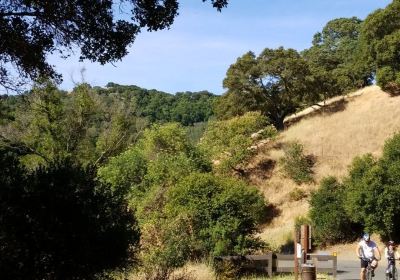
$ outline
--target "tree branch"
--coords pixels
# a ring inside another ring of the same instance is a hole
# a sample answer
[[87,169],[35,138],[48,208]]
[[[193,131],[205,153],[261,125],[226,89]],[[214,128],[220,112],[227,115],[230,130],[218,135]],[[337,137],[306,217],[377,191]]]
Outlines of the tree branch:
[[5,13],[0,13],[0,17],[16,16],[20,17],[29,16],[36,17],[41,15],[40,13],[36,12],[3,12]]
[[48,158],[44,155],[41,153],[35,150],[34,148],[30,147],[24,143],[20,142],[15,142],[7,138],[3,135],[0,135],[0,140],[2,140],[0,143],[4,146],[14,150],[18,151],[23,154],[30,154],[28,153],[34,154],[40,157],[48,163],[50,162]]

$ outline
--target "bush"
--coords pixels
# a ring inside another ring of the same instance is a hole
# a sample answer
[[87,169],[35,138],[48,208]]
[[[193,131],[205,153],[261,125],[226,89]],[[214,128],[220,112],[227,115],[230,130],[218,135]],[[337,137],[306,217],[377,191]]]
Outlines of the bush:
[[17,160],[8,154],[0,152],[0,167],[2,171],[0,178],[0,235],[1,239],[0,254],[0,275],[5,279],[94,279],[95,275],[103,271],[125,266],[133,261],[134,253],[139,241],[139,232],[132,212],[127,209],[127,205],[122,197],[113,195],[108,187],[96,184],[91,174],[67,163],[63,163],[40,170],[30,174],[24,169],[18,166]]
[[289,193],[289,201],[293,202],[294,201],[299,201],[307,197],[307,193],[303,190],[298,188],[296,188],[290,192]]
[[100,180],[110,185],[113,191],[126,195],[132,192],[142,191],[143,187],[143,181],[147,171],[148,162],[139,149],[135,147],[128,150],[115,157],[110,158],[109,162],[105,165],[99,168],[97,174]]
[[211,174],[204,174],[194,173],[184,179],[174,188],[169,191],[167,201],[166,208],[169,219],[172,220],[178,217],[184,217],[187,219],[186,226],[186,231],[191,234],[191,238],[196,245],[196,252],[192,252],[196,257],[207,256],[215,256],[235,254],[245,254],[255,249],[259,248],[261,244],[254,234],[256,232],[257,226],[264,217],[266,213],[266,204],[261,194],[254,188],[250,188],[242,182],[230,178],[222,177],[217,177]]
[[220,162],[217,169],[223,173],[228,173],[233,170],[240,170],[246,162],[253,154],[254,150],[250,149],[255,140],[251,139],[251,134],[264,129],[260,136],[266,138],[270,138],[276,135],[277,131],[273,126],[268,126],[268,120],[258,112],[248,112],[242,116],[233,118],[228,120],[210,122],[199,144],[200,148],[214,160],[218,160]]
[[338,182],[336,178],[332,177],[327,177],[322,180],[319,189],[311,195],[309,215],[314,229],[313,231],[313,235],[317,244],[326,245],[355,239],[359,235],[361,228],[360,224],[351,222],[350,218],[348,217],[344,208],[344,199],[346,194],[344,186]]
[[284,150],[285,154],[281,161],[283,169],[287,176],[294,180],[297,184],[306,183],[313,181],[312,173],[313,174],[312,168],[313,166],[313,160],[309,157],[305,156],[303,152],[303,147],[300,143],[294,142],[288,145]]

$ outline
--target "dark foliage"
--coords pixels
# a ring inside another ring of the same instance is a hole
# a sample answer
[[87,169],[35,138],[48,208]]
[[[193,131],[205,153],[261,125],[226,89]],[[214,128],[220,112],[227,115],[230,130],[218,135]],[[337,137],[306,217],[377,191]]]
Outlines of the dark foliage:
[[365,20],[361,30],[361,44],[364,56],[363,59],[372,65],[373,70],[376,75],[377,84],[382,87],[383,90],[387,91],[393,95],[399,95],[400,93],[400,36],[400,0],[393,0],[386,8],[377,10],[370,14]]
[[327,177],[322,180],[319,189],[312,194],[310,202],[310,217],[314,228],[314,232],[313,234],[317,243],[322,245],[333,244],[345,241],[352,241],[358,237],[361,233],[362,228],[360,223],[352,222],[350,218],[347,214],[344,207],[346,192],[345,187],[334,177]]
[[2,125],[14,120],[15,120],[15,110],[19,103],[20,104],[23,98],[19,95],[0,95],[0,125]]
[[383,150],[383,155],[380,159],[376,159],[370,154],[354,159],[349,171],[349,175],[344,182],[347,188],[347,191],[345,204],[347,213],[352,220],[362,223],[369,232],[375,232],[381,234],[381,236],[399,241],[398,237],[400,233],[400,218],[398,214],[400,209],[400,134],[395,134],[392,138],[388,139],[385,144]]
[[129,262],[133,261],[134,251],[139,239],[139,234],[134,217],[127,207],[123,199],[112,194],[109,189],[96,184],[91,174],[65,163],[39,170],[31,174],[19,166],[16,156],[3,150],[0,153],[0,167],[2,171],[0,177],[0,274],[3,279],[94,279],[96,274],[105,270],[124,266]]

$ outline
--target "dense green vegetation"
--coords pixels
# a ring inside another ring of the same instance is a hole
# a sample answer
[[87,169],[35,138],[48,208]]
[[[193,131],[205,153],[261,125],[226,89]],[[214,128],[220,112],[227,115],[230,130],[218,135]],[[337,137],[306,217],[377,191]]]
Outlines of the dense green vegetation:
[[224,80],[223,85],[229,90],[219,101],[216,107],[216,112],[219,118],[225,119],[251,111],[260,111],[271,120],[277,129],[283,129],[283,119],[290,114],[295,112],[297,107],[309,100],[314,101],[313,87],[311,85],[311,74],[309,66],[296,50],[280,48],[278,49],[265,49],[257,58],[253,52],[249,52],[237,59],[236,63],[230,66],[227,72],[227,76]]
[[99,184],[91,173],[73,165],[68,162],[61,162],[31,172],[20,165],[18,157],[15,153],[0,148],[0,234],[2,246],[0,246],[0,275],[4,279],[94,279],[99,275],[108,270],[121,268],[134,263],[140,235],[133,212],[127,208],[127,204],[123,197],[112,193],[108,186]]
[[68,94],[59,90],[49,81],[35,86],[32,91],[18,97],[12,96],[3,97],[0,101],[3,116],[0,127],[0,142],[2,146],[10,147],[23,154],[21,158],[25,165],[33,169],[41,165],[45,165],[65,159],[69,159],[84,166],[92,165],[96,166],[107,160],[108,157],[120,153],[137,140],[140,135],[149,124],[156,122],[178,121],[185,125],[191,125],[195,123],[207,121],[212,115],[212,104],[215,96],[207,92],[192,93],[190,92],[173,95],[156,91],[150,91],[133,86],[121,86],[110,83],[107,88],[92,88],[86,84],[79,85],[72,92]]
[[349,173],[340,184],[336,178],[327,178],[321,182],[321,188],[312,195],[310,216],[315,226],[315,231],[319,241],[323,243],[333,243],[357,237],[358,229],[363,228],[371,232],[379,233],[383,238],[398,239],[400,222],[398,215],[400,208],[400,184],[399,180],[400,164],[400,133],[396,135],[387,141],[383,150],[383,156],[378,159],[369,154],[355,158],[349,169]]
[[367,62],[360,55],[360,34],[363,22],[354,16],[353,18],[340,18],[329,21],[324,27],[321,32],[315,33],[312,43],[312,47],[303,51],[303,55],[310,65],[311,71],[316,82],[314,85],[317,86],[317,91],[320,96],[324,98],[345,93],[355,89],[370,85],[372,81],[372,71]]
[[112,83],[108,83],[105,88],[94,88],[95,91],[102,96],[106,96],[111,100],[115,98],[122,99],[126,103],[130,104],[135,107],[137,114],[141,117],[146,117],[149,122],[179,122],[186,126],[201,122],[207,121],[213,114],[213,103],[217,96],[206,91],[194,92],[179,92],[173,95],[155,90],[148,90],[135,86],[124,86]]
[[182,126],[175,122],[163,125],[155,125],[144,131],[143,136],[136,145],[120,155],[111,159],[109,163],[100,168],[98,172],[100,180],[110,184],[114,192],[124,195],[130,202],[131,207],[137,209],[137,216],[142,235],[141,244],[141,253],[142,269],[149,279],[166,279],[174,269],[183,265],[186,261],[207,258],[222,254],[238,254],[248,252],[261,247],[262,243],[254,235],[258,224],[266,214],[266,204],[262,195],[254,188],[248,186],[245,182],[213,173],[209,159],[198,147],[191,144]]
[[[233,169],[240,174],[244,172],[244,167],[247,162],[256,151],[256,147],[251,146],[262,138],[270,139],[278,133],[273,126],[269,125],[267,120],[263,115],[258,112],[248,112],[240,117],[235,117],[228,120],[216,121],[209,122],[208,126],[199,144],[200,149],[211,158],[214,160],[216,171],[223,173],[230,173]],[[250,137],[255,132],[257,133],[257,137]]]
[[372,81],[372,71],[368,63],[360,57],[360,45],[359,40],[362,21],[356,18],[342,18],[330,21],[323,29],[321,33],[315,34],[312,47],[299,53],[295,50],[281,47],[277,49],[266,49],[258,56],[251,52],[246,53],[230,66],[223,84],[228,90],[217,102],[215,108],[216,114],[221,120],[244,114],[249,111],[259,111],[270,119],[277,129],[283,129],[285,117],[305,107],[330,97],[346,93],[350,90],[370,85]]
[[346,192],[345,188],[335,177],[326,177],[321,181],[319,190],[311,195],[309,216],[314,226],[313,235],[318,245],[328,245],[346,241],[350,241],[357,238],[360,234],[362,230],[361,224],[352,222],[345,210],[344,199],[345,201]]
[[399,62],[400,42],[400,0],[393,0],[394,1],[384,9],[377,10],[369,15],[366,19],[363,25],[361,35],[361,43],[363,48],[364,60],[368,61],[372,67],[374,73],[375,73],[378,84],[385,90],[395,95],[400,94],[400,66]]

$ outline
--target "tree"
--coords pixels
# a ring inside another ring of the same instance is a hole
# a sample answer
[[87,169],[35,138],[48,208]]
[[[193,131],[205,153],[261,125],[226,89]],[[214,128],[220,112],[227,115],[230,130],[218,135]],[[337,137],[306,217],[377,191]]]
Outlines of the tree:
[[400,184],[399,180],[400,172],[400,155],[399,151],[400,143],[400,134],[397,134],[390,139],[386,141],[383,151],[383,155],[380,159],[376,159],[369,154],[355,159],[352,164],[350,170],[349,175],[344,182],[347,189],[345,201],[345,208],[349,216],[353,221],[362,223],[369,231],[379,233],[385,238],[397,238],[399,232],[400,220],[398,213],[400,210]]
[[311,195],[310,204],[310,210],[309,214],[314,228],[314,236],[317,242],[323,245],[333,244],[340,242],[353,240],[359,235],[361,228],[360,224],[353,223],[345,211],[344,204],[346,193],[346,188],[334,177],[326,177],[321,181],[319,189]]
[[95,93],[87,83],[77,86],[69,95],[57,89],[53,83],[46,81],[36,84],[32,91],[21,96],[23,101],[18,103],[19,106],[15,109],[13,121],[8,121],[0,127],[0,146],[12,147],[25,153],[21,158],[25,165],[34,168],[40,165],[47,165],[67,158],[84,166],[90,165],[95,166],[105,161],[108,157],[116,154],[123,150],[126,146],[135,141],[141,131],[148,124],[141,118],[136,116],[135,110],[130,108],[129,104],[115,98],[110,100],[105,96],[101,96]]
[[102,185],[95,181],[91,173],[65,162],[43,168],[31,173],[19,165],[17,156],[8,150],[0,149],[0,167],[2,171],[0,177],[0,236],[2,243],[0,250],[0,272],[3,279],[95,279],[96,275],[108,270],[123,268],[134,263],[140,235],[133,212],[127,208],[127,203],[123,197],[113,194],[108,186]]
[[393,0],[394,1],[384,9],[379,9],[369,15],[364,22],[361,33],[361,37],[364,55],[365,55],[364,60],[366,60],[373,65],[373,69],[376,74],[377,83],[385,90],[392,94],[400,94],[400,37],[400,0]]
[[67,94],[60,91],[51,83],[45,82],[34,87],[30,93],[24,96],[23,101],[17,108],[15,112],[15,120],[2,127],[0,133],[1,146],[11,147],[15,150],[18,150],[21,155],[21,161],[27,166],[34,168],[40,165],[45,165],[66,157],[68,153],[64,147],[65,140],[65,136],[62,123],[64,110],[63,105],[63,100]]
[[340,18],[329,21],[324,27],[322,31],[315,34],[313,41],[313,46],[302,53],[305,58],[309,63],[312,71],[317,80],[316,85],[319,89],[319,93],[325,98],[347,92],[354,89],[370,85],[372,81],[372,71],[368,64],[365,60],[361,59],[360,52],[359,40],[362,23],[360,19],[353,17],[351,18]]
[[156,124],[145,130],[140,140],[127,151],[109,160],[110,161],[99,169],[98,174],[99,179],[110,184],[114,193],[118,193],[129,199],[131,208],[135,208],[141,231],[141,252],[140,256],[147,279],[166,279],[173,269],[181,266],[187,261],[189,240],[184,230],[184,220],[167,220],[164,208],[166,201],[166,192],[178,183],[183,178],[195,172],[207,172],[211,170],[209,162],[189,141],[182,125],[175,123],[168,123],[163,125]]
[[220,98],[216,107],[216,114],[221,118],[228,118],[249,111],[259,111],[269,118],[278,130],[284,128],[283,120],[286,116],[294,112],[300,107],[314,100],[315,98],[311,85],[312,79],[310,70],[306,61],[293,49],[285,49],[282,47],[277,49],[265,49],[257,58],[253,52],[249,52],[237,59],[236,63],[230,66],[223,84],[228,91],[225,95]]
[[[153,31],[169,28],[178,14],[179,0],[125,0],[115,1],[111,0],[43,1],[17,0],[18,1],[1,0],[0,5],[0,39],[2,43],[0,47],[0,85],[8,89],[15,89],[23,82],[15,83],[11,75],[13,67],[21,77],[34,80],[41,76],[60,80],[61,78],[47,60],[47,55],[59,52],[64,57],[70,55],[74,47],[80,48],[80,60],[86,59],[104,64],[110,62],[118,61],[128,53],[127,47],[132,44],[142,28]],[[227,6],[228,0],[211,0],[212,5],[220,11]]]

